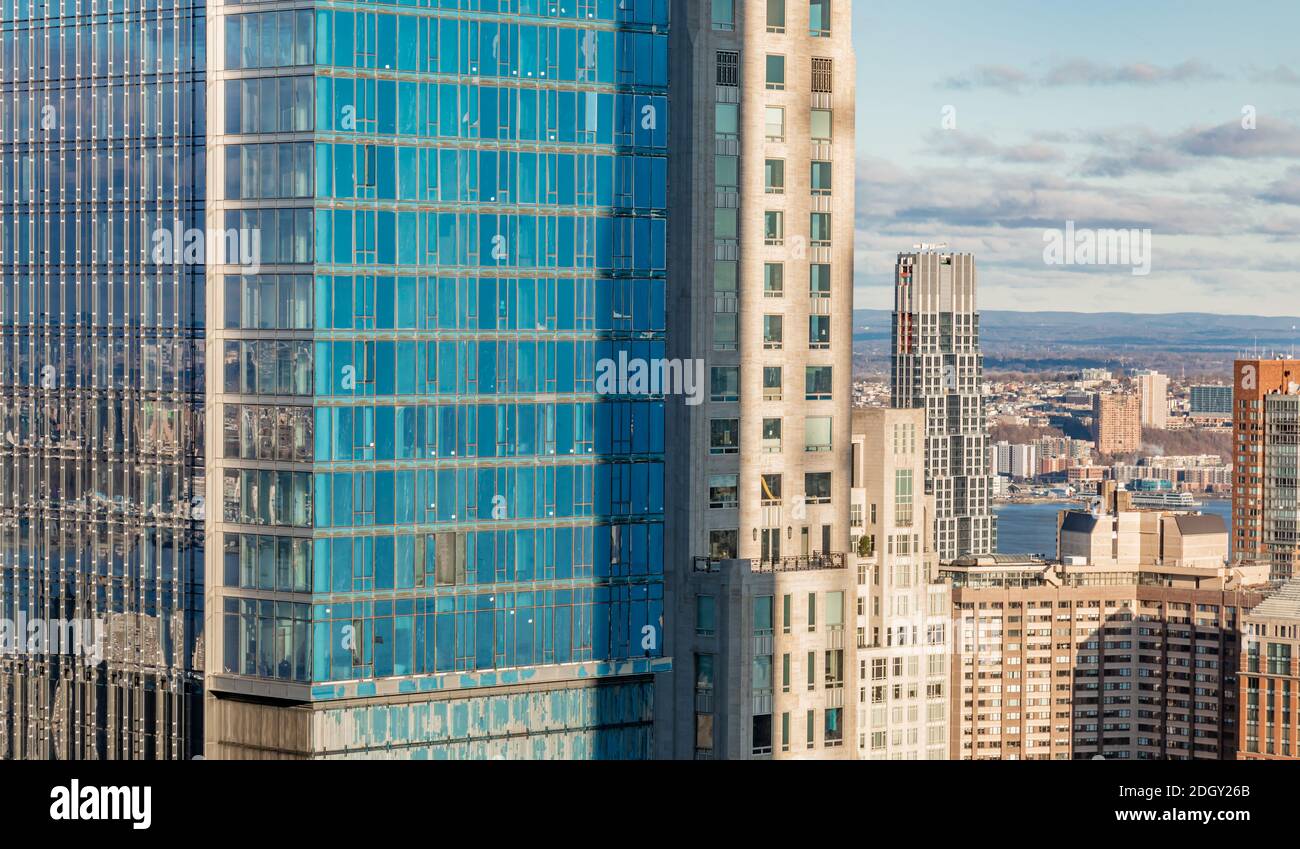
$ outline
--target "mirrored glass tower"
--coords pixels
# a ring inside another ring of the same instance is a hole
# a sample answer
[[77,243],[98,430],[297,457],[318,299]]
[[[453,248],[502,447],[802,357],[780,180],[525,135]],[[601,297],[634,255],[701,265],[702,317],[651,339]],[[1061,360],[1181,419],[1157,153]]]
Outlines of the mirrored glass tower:
[[157,236],[201,229],[205,199],[205,14],[202,4],[186,0],[5,0],[0,5],[0,416],[0,618],[0,758],[61,759],[187,758],[201,751],[204,575],[204,255],[202,250],[157,252]]

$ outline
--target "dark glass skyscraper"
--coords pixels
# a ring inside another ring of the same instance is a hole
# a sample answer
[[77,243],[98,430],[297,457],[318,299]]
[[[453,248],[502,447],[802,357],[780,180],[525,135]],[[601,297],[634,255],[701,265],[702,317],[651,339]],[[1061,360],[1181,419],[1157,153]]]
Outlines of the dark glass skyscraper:
[[663,670],[663,395],[604,395],[595,378],[603,362],[664,357],[666,273],[668,16],[666,0],[580,0],[563,4],[516,0],[426,0],[418,4],[336,4],[264,11],[254,2],[210,6],[213,200],[207,221],[235,241],[255,233],[260,255],[209,263],[212,380],[209,385],[210,586],[208,753],[218,757],[632,758],[652,753],[653,673]]
[[[184,0],[0,0],[0,425],[0,613],[7,636],[0,659],[0,758],[184,758],[200,751],[202,736],[204,281],[203,255],[155,258],[155,233],[201,227],[205,200],[205,19],[202,4]],[[55,632],[84,627],[83,651],[54,641]]]

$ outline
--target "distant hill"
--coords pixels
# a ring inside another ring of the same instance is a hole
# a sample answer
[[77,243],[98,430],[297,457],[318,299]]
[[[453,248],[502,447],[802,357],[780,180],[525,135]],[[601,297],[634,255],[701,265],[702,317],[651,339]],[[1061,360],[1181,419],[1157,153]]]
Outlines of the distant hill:
[[[1131,368],[1148,367],[1213,374],[1224,370],[1236,355],[1259,348],[1262,353],[1300,351],[1300,317],[1269,317],[1188,313],[1154,314],[987,311],[981,313],[981,336],[989,370],[1046,370],[1091,367]],[[888,357],[892,315],[886,310],[856,310],[854,316],[854,346],[860,370],[878,371],[880,357]]]

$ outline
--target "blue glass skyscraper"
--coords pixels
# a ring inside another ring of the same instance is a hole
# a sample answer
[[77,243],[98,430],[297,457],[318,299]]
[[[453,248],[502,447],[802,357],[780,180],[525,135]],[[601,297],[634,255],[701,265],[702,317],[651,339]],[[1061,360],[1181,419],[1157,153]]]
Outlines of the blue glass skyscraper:
[[209,360],[215,367],[208,384],[209,592],[207,744],[215,757],[636,758],[652,754],[655,674],[668,668],[663,653],[665,399],[659,395],[604,395],[595,380],[601,363],[623,357],[651,361],[664,357],[668,121],[668,0],[424,0],[418,3],[321,3],[264,12],[256,2],[210,5],[210,229],[254,251],[208,258]]

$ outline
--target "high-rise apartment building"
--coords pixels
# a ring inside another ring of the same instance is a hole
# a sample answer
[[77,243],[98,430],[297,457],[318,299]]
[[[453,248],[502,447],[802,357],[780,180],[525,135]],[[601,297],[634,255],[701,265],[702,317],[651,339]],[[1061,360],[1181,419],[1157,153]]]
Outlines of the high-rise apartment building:
[[1194,418],[1231,418],[1233,413],[1233,387],[1229,385],[1195,385],[1190,388],[1190,415]]
[[1093,434],[1098,453],[1105,455],[1132,453],[1139,451],[1142,443],[1141,399],[1139,395],[1126,392],[1100,392],[1094,397],[1093,414]]
[[509,2],[354,8],[311,4],[268,10],[244,3],[215,3],[208,8],[210,227],[261,232],[260,269],[208,264],[208,291],[209,413],[208,748],[215,757],[638,758],[653,752],[654,674],[664,671],[665,386],[600,380],[609,365],[654,368],[666,355],[669,15],[667,0],[542,4]]
[[[699,406],[668,406],[668,567],[677,614],[690,617],[669,627],[674,673],[661,683],[676,708],[672,739],[678,757],[807,756],[848,752],[843,697],[846,687],[841,619],[833,625],[834,600],[853,597],[843,586],[849,538],[849,471],[853,276],[855,117],[851,5],[843,1],[674,0],[672,48],[669,357],[704,361],[709,390]],[[794,624],[770,637],[753,624],[749,598],[775,598],[779,617],[792,616]],[[702,634],[688,628],[696,595],[717,595],[719,634]],[[728,687],[745,682],[743,699],[691,699],[713,673]],[[764,699],[765,663],[799,680]],[[757,641],[738,655],[722,649],[719,640],[740,635]]]
[[[674,655],[672,719],[659,740],[658,756],[665,759],[696,760],[799,759],[840,760],[854,758],[855,716],[846,696],[857,691],[854,644],[846,640],[846,622],[854,589],[844,553],[785,558],[776,562],[698,558],[689,569],[673,576],[669,617]],[[656,709],[667,715],[669,686],[664,686]]]
[[1140,420],[1142,427],[1165,430],[1168,424],[1169,406],[1169,377],[1156,371],[1148,370],[1136,374],[1134,380],[1137,386],[1141,405]]
[[997,549],[996,518],[991,509],[991,479],[988,466],[988,436],[983,393],[983,359],[980,349],[976,267],[973,255],[929,249],[898,255],[892,335],[892,402],[894,408],[926,410],[926,478],[924,491],[935,496],[936,548],[941,560],[950,560],[962,554],[987,554]]
[[1038,473],[1038,464],[1039,454],[1037,444],[1012,444],[1006,441],[1002,441],[990,446],[990,474],[1005,476],[1018,479],[1034,478]]
[[1271,573],[1275,580],[1288,580],[1300,574],[1300,391],[1268,394],[1264,400],[1264,420],[1265,424],[1262,493],[1263,510],[1262,539],[1269,560]]
[[201,229],[206,198],[204,3],[113,4],[99,0],[67,0],[57,3],[4,3],[0,82],[0,342],[0,617],[20,630],[0,655],[0,759],[186,759],[202,752],[204,646],[204,521],[205,257],[201,244],[188,251],[167,250],[157,237]]
[[1235,362],[1233,427],[1234,433],[1234,469],[1232,534],[1233,558],[1241,560],[1261,560],[1273,564],[1275,579],[1293,576],[1300,542],[1300,503],[1296,502],[1294,473],[1288,478],[1288,471],[1295,468],[1297,445],[1300,440],[1295,396],[1300,395],[1300,360],[1252,359]]
[[854,117],[854,57],[851,40],[851,3],[720,0],[714,3],[674,1],[673,79],[672,194],[670,280],[675,281],[669,315],[671,356],[705,360],[710,388],[704,405],[670,409],[670,468],[669,534],[673,563],[688,563],[696,555],[779,561],[782,557],[844,552],[847,546],[848,463],[853,279]]
[[1234,569],[1169,566],[1133,567],[1055,565],[1009,555],[962,559],[941,567],[941,574],[952,582],[953,624],[951,755],[953,759],[1233,759],[1237,746],[1239,715],[1237,685],[1241,619],[1262,597],[1266,575],[1261,567]]
[[1300,580],[1290,580],[1245,615],[1240,674],[1240,702],[1244,714],[1240,727],[1238,758],[1245,760],[1300,760]]
[[853,411],[853,512],[859,537],[857,603],[857,758],[873,760],[944,760],[948,757],[950,613],[950,587],[938,579],[938,563],[933,543],[933,495],[924,493],[926,416],[924,410],[872,409]]

